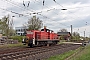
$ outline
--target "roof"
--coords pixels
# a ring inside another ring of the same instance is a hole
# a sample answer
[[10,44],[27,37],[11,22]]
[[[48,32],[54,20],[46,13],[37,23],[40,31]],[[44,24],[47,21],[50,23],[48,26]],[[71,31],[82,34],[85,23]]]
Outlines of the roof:
[[[46,29],[46,31],[52,31],[54,30]],[[44,29],[41,29],[41,31],[44,31]]]
[[61,35],[69,35],[67,34],[71,35],[70,32],[57,32],[58,36]]

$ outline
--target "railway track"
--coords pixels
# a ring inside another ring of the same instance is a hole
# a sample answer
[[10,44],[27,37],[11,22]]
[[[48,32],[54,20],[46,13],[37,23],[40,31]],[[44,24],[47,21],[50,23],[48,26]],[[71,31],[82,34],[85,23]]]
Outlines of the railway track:
[[11,49],[3,50],[1,51],[0,49],[0,60],[41,60],[47,58],[49,58],[51,56],[63,53],[67,51],[77,49],[79,46],[80,48],[80,45],[68,44],[59,44],[61,45],[57,45],[48,47],[46,46],[42,47],[28,48],[25,47],[21,48],[17,48]]

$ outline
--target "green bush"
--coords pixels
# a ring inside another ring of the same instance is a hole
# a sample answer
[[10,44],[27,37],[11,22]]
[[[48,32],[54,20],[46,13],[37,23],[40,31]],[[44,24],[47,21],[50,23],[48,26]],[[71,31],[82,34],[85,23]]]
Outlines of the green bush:
[[14,40],[19,40],[17,41],[22,42],[22,39],[26,36],[11,36],[13,37],[9,37]]

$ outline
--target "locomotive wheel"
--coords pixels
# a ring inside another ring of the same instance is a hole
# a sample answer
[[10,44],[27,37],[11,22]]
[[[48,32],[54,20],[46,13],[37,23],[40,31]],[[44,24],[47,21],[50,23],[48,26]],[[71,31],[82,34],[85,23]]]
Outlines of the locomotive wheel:
[[29,43],[28,46],[30,46],[32,48],[35,46],[31,43]]

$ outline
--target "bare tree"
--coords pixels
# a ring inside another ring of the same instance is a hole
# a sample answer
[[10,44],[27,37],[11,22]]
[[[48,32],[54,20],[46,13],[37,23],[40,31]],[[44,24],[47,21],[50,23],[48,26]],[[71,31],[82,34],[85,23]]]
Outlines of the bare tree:
[[32,18],[28,20],[27,26],[29,30],[39,30],[42,26],[42,21],[38,18],[35,17],[37,16],[33,16]]
[[58,31],[62,32],[68,32],[66,28],[65,30],[64,28]]

